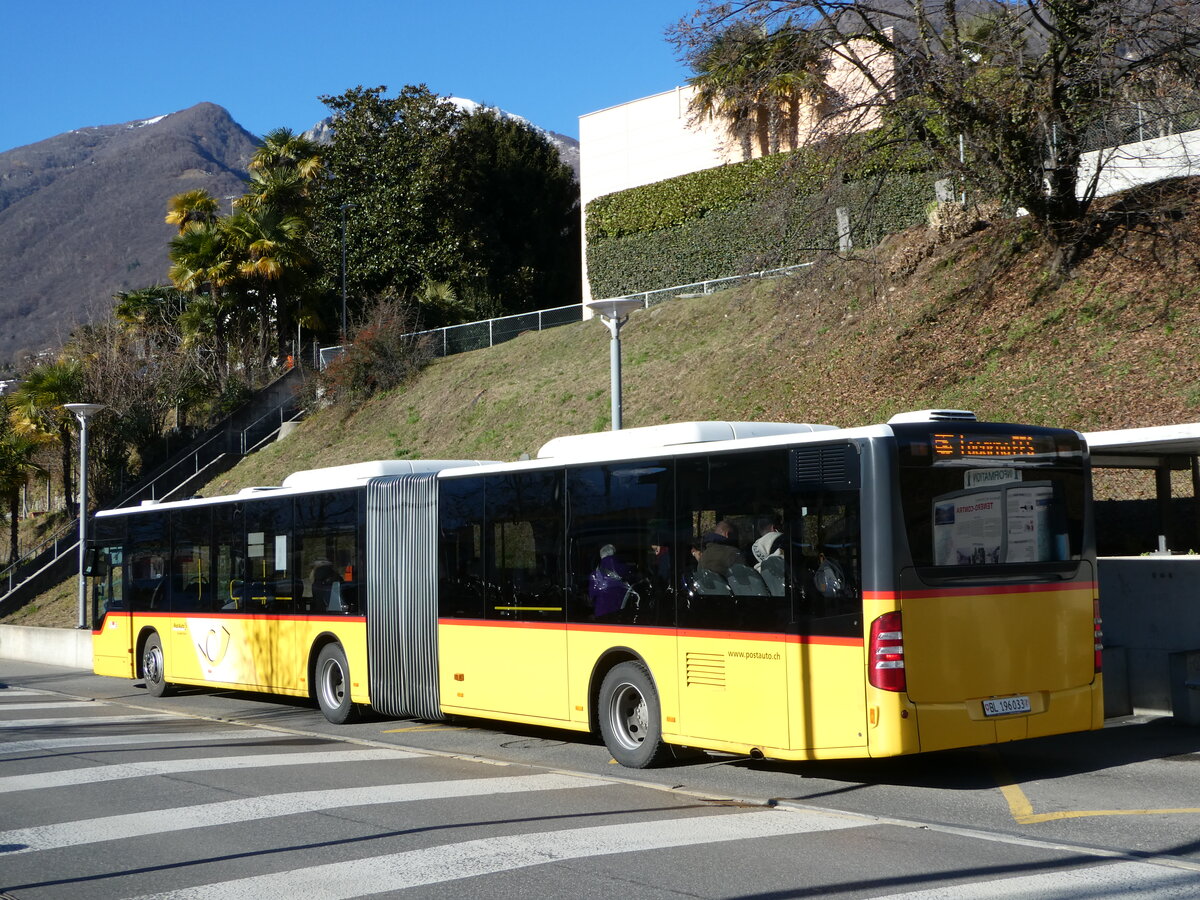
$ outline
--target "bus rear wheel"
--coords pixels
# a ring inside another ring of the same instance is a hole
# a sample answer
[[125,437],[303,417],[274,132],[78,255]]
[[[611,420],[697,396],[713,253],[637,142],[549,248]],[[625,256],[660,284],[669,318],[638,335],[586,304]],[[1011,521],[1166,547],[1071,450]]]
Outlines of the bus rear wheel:
[[354,718],[354,706],[351,701],[350,676],[348,663],[343,649],[337,643],[330,643],[323,647],[318,656],[315,673],[315,688],[316,698],[322,712],[328,721],[334,724],[345,724]]
[[141,673],[145,681],[146,687],[149,694],[156,697],[162,697],[170,692],[170,686],[165,679],[165,658],[160,638],[156,633],[152,633],[147,638],[143,646],[141,664]]
[[602,682],[599,695],[599,726],[604,743],[614,759],[623,766],[631,768],[646,768],[660,765],[670,758],[670,749],[663,741],[661,735],[661,710],[659,700],[648,671],[642,664],[624,661],[609,671]]

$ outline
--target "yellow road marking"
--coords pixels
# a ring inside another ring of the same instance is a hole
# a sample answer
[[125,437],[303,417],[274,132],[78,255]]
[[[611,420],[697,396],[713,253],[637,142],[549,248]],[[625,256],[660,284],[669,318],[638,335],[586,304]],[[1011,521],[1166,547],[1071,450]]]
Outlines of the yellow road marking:
[[469,730],[463,726],[447,726],[432,724],[430,725],[424,725],[385,730],[380,733],[397,733],[452,730]]
[[1012,777],[995,751],[983,751],[1003,796],[1007,801],[1011,815],[1018,824],[1034,824],[1065,819],[1108,816],[1161,815],[1178,814],[1200,814],[1200,808],[1176,808],[1125,810],[1085,810],[1063,811],[1051,813],[1035,813],[1032,805],[1025,793]]

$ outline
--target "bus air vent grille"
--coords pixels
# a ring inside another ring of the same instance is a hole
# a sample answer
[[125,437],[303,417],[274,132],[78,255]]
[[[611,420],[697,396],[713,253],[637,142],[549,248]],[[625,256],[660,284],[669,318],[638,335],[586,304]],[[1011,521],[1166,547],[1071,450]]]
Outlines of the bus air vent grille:
[[843,445],[824,447],[798,448],[792,450],[792,464],[791,468],[793,489],[845,489],[858,486],[858,458],[853,445]]
[[685,656],[687,687],[708,687],[724,690],[726,683],[724,655],[711,653],[693,652],[688,651]]

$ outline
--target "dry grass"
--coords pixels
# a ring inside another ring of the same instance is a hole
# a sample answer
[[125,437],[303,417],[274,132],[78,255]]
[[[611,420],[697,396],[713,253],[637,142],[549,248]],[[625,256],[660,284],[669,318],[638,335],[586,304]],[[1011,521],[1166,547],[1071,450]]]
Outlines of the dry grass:
[[[973,409],[982,418],[1094,430],[1195,421],[1200,402],[1200,213],[1195,203],[1196,183],[1183,180],[1127,197],[1114,206],[1114,225],[1070,279],[1057,284],[1046,273],[1045,260],[1020,221],[1001,222],[932,249],[925,231],[905,233],[870,253],[848,259],[830,258],[796,278],[765,282],[707,297],[676,299],[634,314],[622,332],[625,427],[704,419],[821,422],[849,426],[881,421],[900,410],[942,407]],[[374,459],[415,458],[515,459],[559,435],[604,430],[609,422],[608,332],[597,323],[587,322],[518,337],[497,347],[438,360],[407,388],[391,392],[355,410],[327,409],[309,418],[293,435],[250,457],[202,490],[208,496],[235,492],[246,485],[277,484],[291,471]],[[1144,493],[1145,480],[1112,481],[1113,493]],[[922,259],[915,267],[896,263],[915,253]]]

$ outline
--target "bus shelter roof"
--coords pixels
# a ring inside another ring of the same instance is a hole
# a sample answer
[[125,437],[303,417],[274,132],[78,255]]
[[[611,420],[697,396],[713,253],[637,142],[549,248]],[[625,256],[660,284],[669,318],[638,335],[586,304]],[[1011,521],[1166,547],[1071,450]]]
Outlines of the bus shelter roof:
[[1190,463],[1189,458],[1200,456],[1200,423],[1181,424],[1091,432],[1083,434],[1089,446],[1093,466],[1113,468],[1186,468]]

